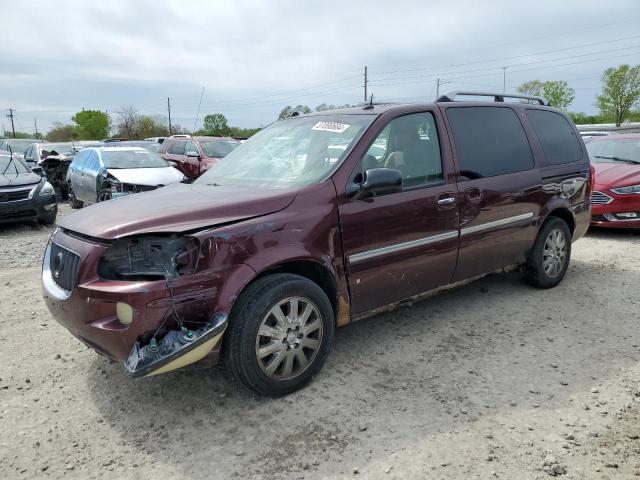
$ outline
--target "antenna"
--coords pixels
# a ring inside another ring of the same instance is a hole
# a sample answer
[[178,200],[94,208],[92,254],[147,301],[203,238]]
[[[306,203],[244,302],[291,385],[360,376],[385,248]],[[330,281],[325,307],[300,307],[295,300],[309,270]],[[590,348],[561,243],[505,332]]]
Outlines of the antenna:
[[370,97],[370,102],[362,109],[366,110],[369,110],[374,108],[373,99],[373,92]]

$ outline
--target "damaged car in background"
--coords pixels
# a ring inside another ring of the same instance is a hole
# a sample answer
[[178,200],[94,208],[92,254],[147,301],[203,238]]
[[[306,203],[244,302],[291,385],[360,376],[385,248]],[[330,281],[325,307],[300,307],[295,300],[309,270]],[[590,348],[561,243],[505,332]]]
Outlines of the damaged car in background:
[[503,93],[488,102],[458,102],[452,92],[435,103],[411,105],[376,105],[302,115],[280,121],[262,130],[213,165],[192,183],[178,183],[151,192],[97,205],[62,218],[45,251],[42,274],[44,299],[52,315],[77,338],[108,358],[120,362],[133,377],[154,375],[188,365],[206,356],[221,357],[233,376],[255,391],[267,395],[286,395],[304,386],[319,372],[329,355],[335,328],[495,272],[521,269],[527,282],[542,289],[559,285],[569,266],[572,244],[589,228],[591,177],[587,152],[568,116],[536,97],[520,96],[536,104],[503,103]]
[[0,223],[4,223],[35,220],[48,225],[55,223],[57,212],[57,200],[55,192],[51,184],[39,174],[32,171],[22,159],[0,150]]
[[141,147],[98,147],[96,148],[85,148],[78,153],[70,164],[67,174],[66,181],[68,192],[68,201],[72,208],[80,208],[86,203],[96,203],[124,196],[129,194],[149,191],[184,180],[184,176],[156,153]]
[[24,159],[31,168],[37,167],[41,167],[45,175],[54,188],[60,200],[67,199],[68,189],[66,179],[68,168],[77,152],[83,147],[70,142],[52,143],[47,142],[45,143],[37,142],[28,146],[24,152]]

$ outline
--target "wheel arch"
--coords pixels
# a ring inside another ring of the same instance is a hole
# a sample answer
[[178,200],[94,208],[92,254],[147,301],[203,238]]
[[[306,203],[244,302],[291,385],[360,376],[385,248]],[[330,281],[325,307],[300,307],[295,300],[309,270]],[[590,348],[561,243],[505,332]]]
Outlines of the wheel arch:
[[573,212],[569,208],[562,206],[563,207],[558,206],[550,211],[544,218],[544,220],[540,225],[541,227],[549,218],[554,217],[559,218],[565,222],[569,228],[572,237],[575,231],[576,221]]

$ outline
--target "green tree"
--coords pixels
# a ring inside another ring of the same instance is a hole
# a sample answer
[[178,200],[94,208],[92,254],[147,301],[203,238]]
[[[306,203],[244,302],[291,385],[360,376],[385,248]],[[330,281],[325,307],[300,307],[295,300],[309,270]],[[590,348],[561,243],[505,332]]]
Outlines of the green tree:
[[517,88],[518,92],[523,94],[537,96],[543,96],[544,83],[539,80],[532,80],[522,84]]
[[60,122],[55,122],[53,128],[49,131],[45,137],[46,140],[53,142],[65,142],[79,139],[79,137],[76,126],[69,124],[63,124]]
[[219,113],[209,114],[204,117],[204,128],[205,134],[209,135],[220,136],[228,136],[230,133],[230,128],[228,122],[226,118],[223,114]]
[[154,116],[142,115],[138,119],[136,128],[137,136],[141,139],[152,137],[167,136],[169,135],[168,122],[165,117],[158,115]]
[[627,118],[632,107],[637,104],[640,97],[640,65],[632,66],[625,64],[616,68],[612,67],[606,69],[602,76],[602,92],[597,98],[597,104],[602,114],[613,116],[616,126],[620,126],[623,121]]
[[304,114],[311,113],[311,108],[305,105],[298,105],[294,107],[290,106],[287,106],[281,110],[279,114],[278,119],[279,120],[285,119],[291,117],[295,113],[300,114]]
[[104,112],[91,110],[84,110],[75,114],[72,119],[77,125],[76,129],[80,139],[83,140],[98,140],[106,138],[109,136],[109,132],[110,120],[108,115]]
[[543,97],[548,101],[550,106],[563,110],[566,110],[568,106],[572,103],[575,98],[575,91],[573,88],[569,87],[567,81],[545,81],[543,85]]
[[[40,138],[42,138],[40,134],[36,135],[25,132],[15,131],[15,138],[18,139]],[[14,138],[13,135],[13,131],[9,131],[5,130],[4,132],[4,136],[8,138]]]

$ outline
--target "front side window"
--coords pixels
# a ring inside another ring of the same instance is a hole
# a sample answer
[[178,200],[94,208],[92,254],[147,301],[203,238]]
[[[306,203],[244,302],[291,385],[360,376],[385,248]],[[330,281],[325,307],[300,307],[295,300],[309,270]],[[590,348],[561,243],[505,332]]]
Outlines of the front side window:
[[[237,147],[194,182],[209,185],[232,185],[267,188],[284,188],[304,186],[321,181],[333,172],[341,162],[349,148],[377,115],[359,114],[357,115],[319,115],[295,117],[275,123],[259,132]],[[338,154],[335,146],[344,146]]]
[[227,140],[211,141],[201,140],[200,143],[202,149],[207,157],[218,158],[223,158],[241,144],[237,141]]
[[497,176],[532,169],[534,165],[534,159],[524,130],[516,114],[511,108],[477,106],[479,107],[456,107],[448,108],[446,112],[452,131],[460,173],[463,179],[474,179]]
[[176,155],[185,155],[185,153],[186,141],[178,141],[173,144],[169,149],[168,153]]
[[425,112],[402,116],[391,120],[374,141],[363,158],[362,162],[363,170],[374,168],[391,168],[399,170],[402,174],[404,188],[443,181],[443,171],[437,132],[434,118],[431,113]]
[[582,155],[582,151],[573,129],[565,118],[561,115],[551,111],[532,109],[526,109],[526,115],[534,130],[542,146],[547,162],[553,164],[560,164],[573,162],[581,159]]

